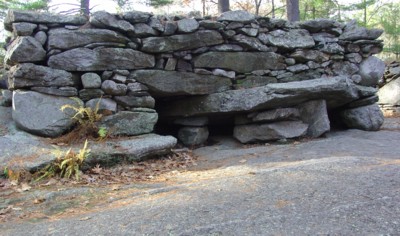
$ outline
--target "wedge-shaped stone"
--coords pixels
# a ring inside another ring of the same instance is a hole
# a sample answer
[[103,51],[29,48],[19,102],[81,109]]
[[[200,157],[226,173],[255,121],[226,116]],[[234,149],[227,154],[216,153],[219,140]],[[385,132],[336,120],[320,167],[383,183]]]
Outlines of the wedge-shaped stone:
[[131,33],[135,31],[134,26],[127,21],[123,20],[117,18],[117,16],[112,14],[105,11],[100,11],[93,13],[90,18],[90,24],[100,28],[106,28],[123,32],[126,32]]
[[50,30],[48,34],[48,50],[57,49],[66,50],[81,47],[91,44],[100,43],[112,43],[121,44],[122,47],[129,42],[129,39],[122,35],[118,33],[111,30],[103,29],[88,29],[70,30],[62,28],[57,28],[59,29]]
[[71,73],[63,70],[53,69],[48,67],[36,65],[31,63],[22,63],[24,64],[19,64],[10,68],[9,75],[9,89],[17,89],[31,87],[56,87],[73,86],[77,84],[77,80],[74,79]]
[[132,73],[131,77],[145,85],[149,88],[149,92],[154,96],[158,97],[165,96],[190,95],[202,95],[225,91],[230,89],[232,84],[230,78],[210,75],[203,75],[187,72],[164,71],[158,70],[138,70]]
[[243,125],[235,126],[233,136],[237,139],[242,143],[247,143],[261,141],[269,141],[283,139],[299,137],[305,135],[308,127],[309,126],[301,121],[283,121],[267,124],[257,124]]
[[9,10],[7,15],[4,21],[5,29],[12,31],[12,23],[17,22],[25,22],[51,24],[51,23],[58,24],[79,25],[84,25],[87,21],[86,17],[82,16],[74,15],[75,16],[69,15],[52,14],[44,12],[38,12],[18,10]]
[[51,68],[62,69],[69,71],[100,71],[122,69],[128,70],[144,68],[152,68],[155,64],[155,60],[154,56],[130,49],[116,48],[97,48],[93,50],[85,48],[77,48],[49,57],[48,64]]
[[36,62],[43,61],[46,56],[46,52],[43,48],[40,42],[39,42],[34,38],[30,36],[20,36],[15,39],[7,49],[4,59],[4,62],[9,65],[14,65],[18,63],[29,62]]
[[284,48],[288,49],[305,48],[309,48],[315,46],[315,43],[313,38],[309,33],[307,30],[301,29],[294,29],[289,31],[277,30],[270,32],[267,37],[268,41],[269,44],[275,46]]
[[275,53],[271,52],[209,52],[204,54],[203,54],[194,59],[194,66],[198,68],[220,68],[228,70],[232,70],[241,73],[246,73],[258,70],[265,70],[269,69],[276,70],[282,70],[286,68],[286,64],[284,62],[284,57]]
[[247,89],[237,90],[232,90],[224,92],[211,94],[206,96],[186,98],[185,100],[171,102],[161,105],[159,111],[160,115],[173,117],[178,116],[195,116],[214,114],[223,114],[247,111],[264,110],[282,107],[288,107],[300,104],[309,100],[323,99],[327,100],[328,107],[332,108],[340,106],[355,100],[359,97],[359,89],[353,83],[350,78],[344,77],[333,77],[329,79],[325,78],[294,82],[269,84],[265,86]]
[[182,50],[188,50],[208,46],[217,45],[223,43],[223,39],[220,33],[216,31],[212,30],[201,30],[194,33],[181,35],[176,35],[164,37],[151,37],[143,39],[143,46],[141,50],[145,52],[157,53]]

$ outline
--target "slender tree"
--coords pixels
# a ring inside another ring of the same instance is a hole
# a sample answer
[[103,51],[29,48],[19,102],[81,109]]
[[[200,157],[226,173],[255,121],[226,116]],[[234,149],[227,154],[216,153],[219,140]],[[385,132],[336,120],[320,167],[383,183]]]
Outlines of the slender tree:
[[287,18],[288,20],[293,22],[295,21],[299,21],[300,19],[299,4],[299,0],[286,0]]
[[80,14],[85,16],[89,16],[90,12],[90,0],[80,0]]
[[230,1],[228,0],[218,0],[218,12],[221,13],[225,12],[230,10]]

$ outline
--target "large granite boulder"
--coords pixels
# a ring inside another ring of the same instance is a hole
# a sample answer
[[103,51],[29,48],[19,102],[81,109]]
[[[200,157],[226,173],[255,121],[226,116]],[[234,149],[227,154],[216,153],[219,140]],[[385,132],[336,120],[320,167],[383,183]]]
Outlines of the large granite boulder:
[[83,16],[77,15],[68,15],[54,14],[43,12],[39,12],[19,10],[9,10],[4,22],[5,29],[11,31],[12,29],[12,23],[17,22],[27,22],[36,23],[53,24],[76,25],[82,25],[87,22],[87,18]]
[[18,128],[25,131],[36,135],[48,137],[55,137],[59,136],[72,127],[75,123],[72,117],[75,113],[72,109],[66,109],[61,112],[61,107],[65,105],[80,106],[84,103],[79,103],[75,100],[69,98],[46,95],[37,92],[17,90],[13,94],[13,104],[12,117]]
[[304,123],[308,124],[308,130],[307,128],[306,136],[315,138],[320,136],[325,133],[330,131],[330,121],[328,115],[327,105],[325,100],[313,100],[299,105],[298,107],[300,114],[300,118]]
[[369,131],[375,131],[379,130],[382,125],[384,121],[384,117],[382,112],[377,104],[373,104],[371,105],[348,109],[341,112],[341,116],[344,123],[350,128],[354,128]]
[[374,56],[371,56],[361,62],[359,74],[360,74],[362,79],[361,80],[359,84],[363,85],[364,86],[376,86],[384,74],[385,70],[385,63],[380,59]]
[[158,70],[137,70],[132,73],[131,77],[145,85],[149,88],[149,92],[154,96],[158,97],[163,96],[194,95],[198,95],[209,94],[229,90],[232,84],[230,79],[224,77],[209,75],[203,75],[187,72],[164,71]]
[[74,86],[78,84],[78,82],[72,75],[72,74],[66,71],[57,69],[53,69],[48,67],[36,65],[31,63],[22,63],[24,64],[19,64],[10,68],[9,73],[9,78],[8,83],[10,89],[17,89],[31,87],[53,87]]
[[86,29],[70,30],[63,28],[56,28],[58,29],[53,29],[48,32],[48,41],[47,48],[48,50],[55,49],[67,50],[71,49],[85,46],[90,44],[99,43],[111,43],[118,44],[123,48],[129,41],[129,39],[122,35],[114,31],[106,29]]
[[350,21],[346,26],[344,30],[343,34],[340,35],[339,39],[342,40],[347,41],[366,40],[374,40],[381,36],[384,30],[380,29],[367,29],[363,27],[359,27],[356,22],[357,21]]
[[129,33],[134,33],[135,28],[134,27],[134,26],[127,21],[120,19],[116,18],[118,17],[105,11],[99,11],[91,14],[90,19],[90,24],[99,28],[104,28]]
[[199,23],[194,19],[183,19],[178,21],[177,20],[177,25],[178,29],[177,29],[179,33],[191,33],[195,31],[199,28]]
[[41,43],[34,38],[30,36],[18,36],[8,47],[4,58],[4,62],[9,65],[14,65],[18,63],[29,62],[38,62],[43,61],[46,57],[46,52],[43,48]]
[[308,125],[300,121],[281,121],[276,123],[259,124],[239,125],[234,127],[234,132],[233,136],[237,139],[242,143],[247,143],[263,141],[271,141],[275,140],[291,138],[300,137],[306,134]]
[[188,34],[168,36],[164,37],[154,37],[144,38],[142,42],[143,44],[141,50],[145,52],[154,53],[159,53],[173,51],[184,50],[188,50],[202,47],[215,45],[223,43],[223,39],[220,33],[216,31],[212,30],[200,30],[196,32]]
[[378,93],[379,99],[379,104],[396,106],[400,106],[400,78],[396,78],[398,79],[393,80],[385,85],[381,88],[380,88]]
[[150,109],[140,109],[137,111],[121,111],[113,115],[104,117],[98,126],[102,127],[106,127],[110,135],[121,136],[119,135],[127,136],[131,136],[150,133],[153,131],[154,127],[157,122],[158,118],[158,114],[154,110]]
[[267,36],[268,43],[271,45],[287,49],[306,48],[310,48],[316,45],[313,38],[309,33],[307,30],[301,29],[294,29],[289,31],[277,30],[270,32]]
[[288,107],[300,104],[310,100],[321,99],[326,99],[328,107],[333,108],[341,106],[359,98],[359,91],[362,87],[358,88],[349,77],[333,77],[328,79],[324,78],[318,79],[284,83],[273,83],[265,86],[247,89],[235,90],[211,94],[206,96],[194,97],[187,98],[179,101],[171,101],[162,105],[159,111],[162,116],[196,116],[223,113],[227,114],[231,113],[249,111],[264,110],[282,107]]
[[155,64],[155,59],[153,55],[146,54],[142,52],[131,49],[115,48],[97,48],[92,50],[85,48],[77,48],[49,57],[48,64],[51,68],[62,69],[69,71],[100,71],[120,69],[130,70],[144,68],[152,68]]
[[220,68],[224,69],[231,70],[241,73],[246,73],[258,70],[265,70],[269,69],[276,70],[282,70],[286,68],[286,64],[284,62],[284,57],[278,54],[271,52],[208,52],[199,56],[194,59],[194,66],[201,68]]

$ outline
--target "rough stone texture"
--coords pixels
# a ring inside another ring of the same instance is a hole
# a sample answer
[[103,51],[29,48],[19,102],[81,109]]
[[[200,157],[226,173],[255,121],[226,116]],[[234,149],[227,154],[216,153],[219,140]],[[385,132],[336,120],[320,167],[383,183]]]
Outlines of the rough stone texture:
[[[184,116],[205,115],[219,113],[229,113],[242,111],[250,111],[264,109],[271,109],[284,106],[288,107],[300,104],[309,100],[320,99],[326,99],[329,107],[334,108],[355,100],[359,98],[359,88],[355,86],[349,78],[345,77],[333,77],[329,79],[324,78],[297,82],[281,83],[275,83],[260,87],[238,90],[234,90],[218,93],[211,94],[207,96],[197,97],[193,97],[180,101],[172,101],[159,108],[159,112],[164,116]],[[243,98],[247,99],[243,103]]]
[[358,84],[365,86],[375,86],[382,77],[385,71],[385,65],[383,61],[376,57],[372,56],[371,56],[361,62],[359,74],[361,75],[362,79],[360,83]]
[[315,46],[315,42],[307,30],[299,29],[297,30],[285,31],[281,30],[277,30],[270,32],[267,36],[267,37],[269,44],[279,47],[286,48],[286,49],[305,48],[309,48]]
[[47,64],[52,68],[63,69],[70,71],[99,71],[119,69],[126,69],[130,70],[132,69],[149,68],[154,67],[155,63],[154,56],[130,49],[116,48],[98,48],[93,50],[85,48],[79,48],[70,50],[64,52],[50,57]]
[[99,98],[103,96],[104,95],[104,91],[100,89],[83,89],[79,91],[79,98],[84,101],[87,101],[95,98]]
[[174,120],[174,124],[176,124],[186,126],[192,126],[199,127],[207,125],[209,120],[208,117],[189,117],[187,118],[181,118]]
[[73,126],[74,120],[70,118],[74,115],[73,109],[65,109],[64,112],[59,109],[66,104],[77,106],[82,105],[77,103],[77,101],[68,98],[45,95],[37,92],[17,90],[13,94],[13,104],[12,117],[18,128],[25,131],[36,135],[48,137],[57,137]]
[[127,91],[127,86],[124,84],[117,83],[111,80],[107,80],[102,83],[101,88],[106,94],[120,96],[126,95]]
[[216,19],[218,20],[216,21],[229,21],[236,22],[247,23],[251,22],[255,20],[255,15],[252,14],[242,10],[238,10],[236,11],[230,11],[222,13],[220,17]]
[[86,107],[90,107],[92,110],[96,110],[97,106],[98,108],[98,112],[100,113],[107,114],[112,113],[112,114],[117,112],[117,104],[114,100],[107,98],[96,98],[88,101],[85,104]]
[[19,64],[10,68],[8,84],[10,89],[15,89],[31,87],[54,87],[72,86],[77,85],[77,81],[73,78],[72,74],[68,72],[63,70],[53,69],[48,67],[36,65],[31,63],[22,63],[24,64]]
[[82,16],[74,15],[66,15],[52,14],[44,12],[38,12],[18,10],[9,10],[7,15],[4,21],[5,29],[12,31],[12,23],[17,22],[22,22],[41,23],[60,24],[79,25],[84,25],[87,21],[86,17]]
[[257,87],[264,86],[271,83],[277,83],[277,79],[274,77],[266,76],[262,76],[253,75],[249,76],[246,76],[246,78],[241,80],[237,80],[237,84],[235,84],[235,89],[239,89],[252,88]]
[[138,23],[145,23],[149,21],[149,20],[152,15],[151,13],[142,12],[138,11],[128,11],[130,12],[126,12],[123,14],[123,18],[133,24]]
[[183,19],[178,21],[177,22],[177,29],[179,33],[191,33],[195,31],[199,28],[199,23],[194,19]]
[[396,78],[398,79],[393,80],[385,85],[381,88],[380,88],[378,93],[379,99],[379,104],[384,104],[389,105],[400,106],[400,78]]
[[149,96],[136,97],[134,96],[115,96],[114,99],[118,104],[124,107],[128,107],[130,108],[137,107],[150,108],[154,108],[155,106],[155,100],[153,97]]
[[382,125],[384,121],[384,117],[382,112],[377,104],[365,106],[345,110],[341,112],[341,116],[345,124],[350,128],[354,128],[369,131],[375,131],[379,130]]
[[85,89],[92,89],[90,88],[96,89],[101,87],[102,81],[101,83],[101,78],[98,74],[94,73],[86,73],[81,76],[81,78],[82,84]]
[[121,111],[116,114],[109,116],[104,117],[100,122],[99,127],[106,127],[110,135],[113,135],[117,136],[122,135],[127,136],[131,136],[150,133],[154,130],[154,126],[157,122],[158,118],[158,114],[153,110],[153,112],[141,112]]
[[57,88],[51,87],[31,87],[30,89],[37,92],[50,95],[66,97],[74,97],[78,96],[78,92],[76,88],[74,87],[61,87]]
[[318,63],[320,63],[325,62],[329,60],[329,55],[320,51],[316,50],[297,50],[297,51],[291,54],[290,57],[294,58],[297,62],[301,62],[303,63],[309,61],[314,61]]
[[339,23],[333,20],[327,19],[318,19],[314,20],[311,20],[299,22],[299,26],[302,28],[306,29],[311,32],[319,32],[322,30],[331,28],[340,27]]
[[336,75],[352,75],[358,72],[359,71],[359,67],[356,65],[347,61],[342,61],[344,62],[335,62],[332,66],[333,73]]
[[308,128],[306,134],[309,137],[315,138],[320,136],[325,133],[330,131],[330,121],[328,115],[327,106],[325,100],[313,100],[315,101],[310,101],[302,104],[298,106],[300,114],[300,118],[304,123],[308,124]]
[[24,22],[20,22],[22,23],[13,23],[12,26],[12,32],[17,36],[31,36],[33,32],[37,27],[37,24],[30,23]]
[[305,135],[307,131],[308,125],[300,121],[282,121],[269,124],[260,124],[241,125],[235,126],[233,136],[237,139],[242,143],[248,143],[262,141],[269,141],[283,139],[299,137]]
[[6,89],[2,89],[4,90],[1,90],[0,102],[0,106],[6,107],[10,107],[12,104],[12,93],[13,95],[12,91]]
[[237,72],[244,73],[251,72],[257,70],[263,70],[270,69],[279,70],[287,68],[284,62],[284,57],[278,54],[271,52],[208,52],[199,56],[194,59],[194,67],[213,68],[219,68],[236,71]]
[[343,33],[339,38],[340,40],[349,41],[354,41],[363,39],[374,40],[381,36],[383,32],[383,30],[379,29],[372,29],[370,30],[363,27],[358,27],[355,21],[351,22],[347,25],[346,26]]
[[139,38],[151,36],[155,36],[159,33],[157,31],[152,28],[152,27],[147,24],[143,23],[138,23],[134,25],[135,29],[134,34],[131,35],[134,37],[139,37]]
[[45,32],[41,31],[37,32],[34,36],[34,37],[43,47],[46,44],[47,40],[47,34]]
[[44,60],[46,56],[46,52],[43,48],[41,43],[34,38],[30,36],[18,36],[8,47],[4,58],[4,62],[9,65],[14,65],[18,63],[31,62],[39,62]]
[[252,113],[248,115],[248,119],[249,118],[254,122],[264,122],[279,121],[298,120],[299,117],[300,119],[300,114],[298,109],[294,108],[279,108],[277,109],[276,109],[265,111],[258,113]]
[[247,36],[242,34],[239,34],[232,37],[232,39],[238,43],[240,45],[245,48],[250,50],[254,50],[264,52],[268,52],[272,51],[271,49],[264,45],[256,38]]
[[151,37],[143,39],[143,45],[141,50],[145,52],[158,53],[171,51],[186,50],[202,47],[215,45],[223,43],[223,39],[220,33],[216,31],[210,30],[201,30],[194,33],[181,35],[176,35],[164,37]]
[[206,127],[183,127],[179,129],[178,134],[178,138],[184,145],[188,146],[199,145],[204,143],[207,141],[209,134],[208,128]]
[[132,73],[132,77],[136,80],[146,85],[153,96],[166,96],[189,95],[196,95],[209,94],[224,91],[230,89],[231,83],[230,79],[222,77],[207,75],[201,75],[193,73],[153,70],[137,70]]
[[67,50],[84,46],[95,43],[113,43],[121,45],[123,47],[130,40],[123,35],[108,29],[88,29],[70,30],[62,28],[56,28],[58,29],[53,29],[48,32],[48,43],[47,48],[48,50],[55,49]]
[[132,33],[134,32],[135,28],[128,22],[124,20],[118,19],[116,16],[104,11],[99,11],[91,14],[90,20],[90,24],[97,27],[102,28],[107,28],[123,32]]

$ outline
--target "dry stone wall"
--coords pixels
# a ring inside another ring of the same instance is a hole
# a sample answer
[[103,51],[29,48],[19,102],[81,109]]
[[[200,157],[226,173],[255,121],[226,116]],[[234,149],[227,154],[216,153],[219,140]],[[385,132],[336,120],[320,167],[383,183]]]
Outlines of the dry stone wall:
[[[117,15],[101,11],[93,13],[88,19],[81,16],[65,16],[19,11],[9,11],[5,21],[5,29],[13,34],[8,40],[5,64],[8,70],[8,89],[12,91],[13,117],[19,128],[38,135],[56,137],[71,128],[70,114],[58,110],[64,104],[82,104],[93,107],[99,104],[101,112],[107,115],[101,122],[112,134],[129,136],[153,132],[156,122],[180,126],[177,136],[185,145],[197,145],[205,142],[209,134],[208,125],[218,124],[217,120],[232,120],[233,135],[243,143],[291,138],[304,136],[317,137],[330,130],[328,111],[336,111],[348,127],[369,130],[378,130],[383,121],[382,113],[377,110],[376,86],[384,71],[384,63],[373,55],[382,51],[383,41],[376,39],[382,34],[382,30],[370,30],[357,26],[355,22],[345,24],[326,19],[292,23],[283,20],[258,17],[243,11],[227,12],[215,19],[156,16],[149,13],[133,11]],[[10,91],[4,90],[4,97],[10,97]]]

